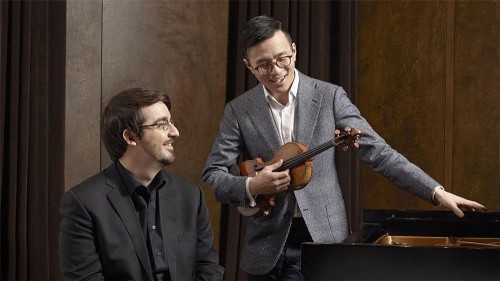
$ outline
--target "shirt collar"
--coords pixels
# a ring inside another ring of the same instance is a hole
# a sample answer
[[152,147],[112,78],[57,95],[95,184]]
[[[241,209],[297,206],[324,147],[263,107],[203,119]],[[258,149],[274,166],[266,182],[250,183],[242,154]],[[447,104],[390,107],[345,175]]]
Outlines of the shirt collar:
[[[115,162],[117,163],[116,164],[118,171],[122,178],[125,183],[126,187],[130,194],[133,194],[136,189],[137,188],[143,186],[143,185],[136,180],[130,173],[130,172],[123,167],[119,160]],[[160,171],[154,178],[150,185],[151,189],[157,188],[159,189],[164,186],[164,184],[166,181],[162,172]]]

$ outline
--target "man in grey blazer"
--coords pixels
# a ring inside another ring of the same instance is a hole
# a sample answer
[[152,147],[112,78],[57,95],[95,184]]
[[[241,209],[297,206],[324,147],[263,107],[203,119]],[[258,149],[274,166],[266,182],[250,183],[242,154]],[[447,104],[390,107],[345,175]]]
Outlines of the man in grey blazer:
[[307,188],[285,193],[290,183],[289,171],[274,172],[284,161],[279,161],[264,168],[252,177],[235,175],[234,168],[241,154],[248,159],[259,157],[269,161],[282,145],[291,141],[301,143],[312,148],[331,140],[335,129],[349,127],[361,130],[363,135],[359,142],[359,148],[352,147],[361,160],[402,188],[424,200],[450,208],[459,216],[463,216],[462,210],[473,209],[480,211],[487,210],[482,205],[447,192],[441,185],[393,149],[374,131],[349,99],[341,87],[308,77],[295,69],[296,47],[286,30],[278,20],[267,16],[258,16],[248,22],[239,40],[244,51],[244,63],[261,84],[226,104],[219,131],[201,177],[214,189],[217,198],[222,202],[246,208],[254,206],[256,197],[268,194],[278,193],[274,206],[268,216],[252,217],[248,219],[241,265],[248,274],[249,280],[303,280],[300,270],[300,243],[309,240],[319,243],[330,243],[341,242],[348,234],[348,221],[335,165],[335,150],[331,149],[315,156],[313,173]]
[[170,112],[171,104],[167,94],[154,90],[134,88],[124,91],[113,97],[104,111],[101,123],[102,139],[113,162],[109,167],[66,192],[62,198],[60,208],[62,217],[59,240],[60,266],[64,280],[127,280],[222,281],[224,269],[219,264],[218,256],[213,246],[213,235],[207,208],[202,190],[195,184],[162,169],[174,161],[174,140],[180,135],[173,123]]

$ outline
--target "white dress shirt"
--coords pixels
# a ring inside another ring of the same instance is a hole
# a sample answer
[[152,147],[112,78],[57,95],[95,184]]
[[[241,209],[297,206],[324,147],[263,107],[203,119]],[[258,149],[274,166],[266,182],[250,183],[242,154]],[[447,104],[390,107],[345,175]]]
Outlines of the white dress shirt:
[[[296,69],[294,73],[295,76],[292,85],[288,94],[288,102],[285,106],[279,102],[271,95],[267,89],[263,86],[265,96],[270,108],[276,128],[280,135],[281,146],[289,142],[295,141],[295,112],[299,80],[299,76]],[[246,189],[247,195],[250,200],[250,206],[254,207],[256,203],[249,189],[249,184],[250,176],[246,181]],[[296,216],[300,216],[300,212],[297,206],[295,212]]]

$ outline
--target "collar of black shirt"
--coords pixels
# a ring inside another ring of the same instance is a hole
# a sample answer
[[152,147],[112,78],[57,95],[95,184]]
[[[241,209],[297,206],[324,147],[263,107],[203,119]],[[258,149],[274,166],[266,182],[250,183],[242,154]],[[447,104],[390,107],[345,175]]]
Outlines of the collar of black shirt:
[[117,169],[123,180],[131,196],[137,188],[143,188],[149,191],[157,189],[161,189],[165,184],[166,180],[163,170],[160,170],[154,178],[151,183],[147,188],[145,187],[135,179],[129,171],[128,172],[118,160],[116,163]]

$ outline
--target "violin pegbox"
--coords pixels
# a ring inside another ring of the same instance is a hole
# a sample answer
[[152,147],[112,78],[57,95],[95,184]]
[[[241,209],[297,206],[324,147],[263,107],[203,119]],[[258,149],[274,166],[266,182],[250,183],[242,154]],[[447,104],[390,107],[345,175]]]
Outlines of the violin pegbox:
[[354,128],[346,127],[345,127],[343,132],[337,129],[336,128],[334,132],[335,134],[335,142],[338,147],[338,145],[342,146],[342,150],[344,151],[348,151],[349,147],[349,142],[350,144],[351,142],[354,147],[359,148],[359,143],[358,141],[362,134],[363,133],[359,130]]

